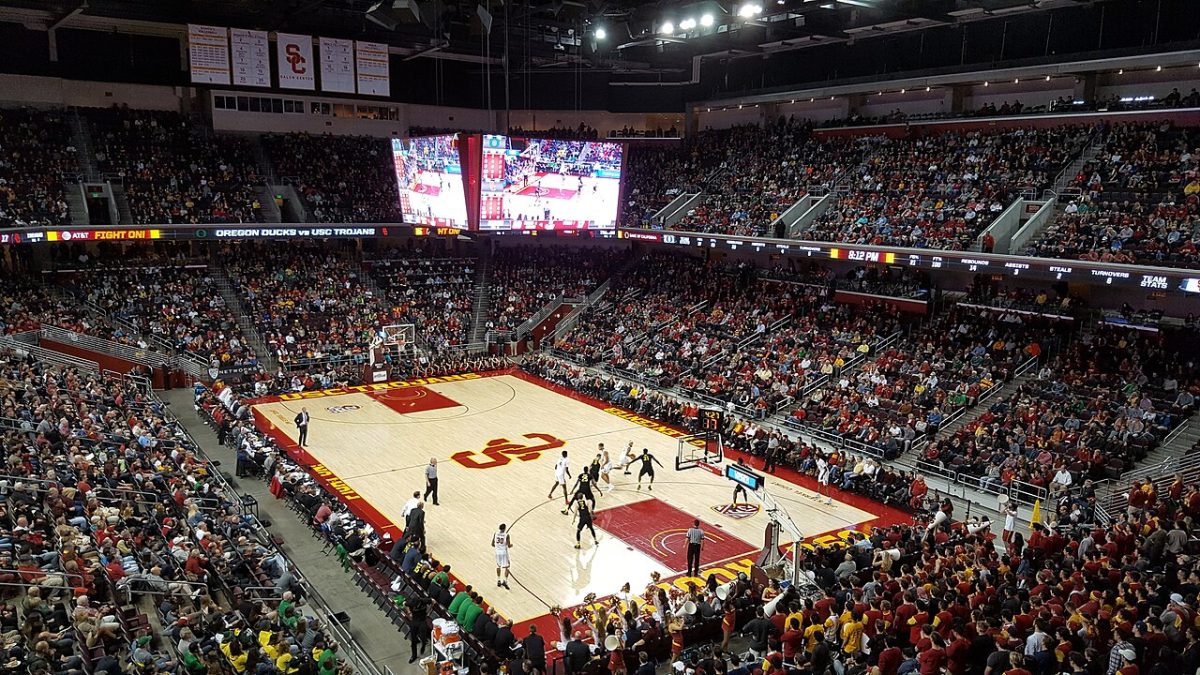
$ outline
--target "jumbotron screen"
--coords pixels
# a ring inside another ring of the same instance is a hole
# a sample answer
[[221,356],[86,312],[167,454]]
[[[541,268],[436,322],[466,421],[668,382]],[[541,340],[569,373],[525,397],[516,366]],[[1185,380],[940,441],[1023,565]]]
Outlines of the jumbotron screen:
[[483,135],[481,159],[479,230],[603,230],[616,228],[619,210],[624,146],[619,143],[606,142],[525,138],[494,135]]
[[462,228],[468,228],[467,203],[457,134],[391,140],[403,217],[406,223]]

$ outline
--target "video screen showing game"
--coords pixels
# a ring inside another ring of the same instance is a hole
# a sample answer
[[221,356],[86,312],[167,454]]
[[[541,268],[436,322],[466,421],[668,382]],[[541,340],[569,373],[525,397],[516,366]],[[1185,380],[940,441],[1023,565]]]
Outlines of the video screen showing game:
[[444,135],[392,140],[392,149],[404,222],[423,225],[468,228],[467,204],[459,148],[459,135]]
[[479,230],[603,230],[616,228],[619,213],[624,145],[619,143],[605,142],[524,138],[493,135],[483,135]]

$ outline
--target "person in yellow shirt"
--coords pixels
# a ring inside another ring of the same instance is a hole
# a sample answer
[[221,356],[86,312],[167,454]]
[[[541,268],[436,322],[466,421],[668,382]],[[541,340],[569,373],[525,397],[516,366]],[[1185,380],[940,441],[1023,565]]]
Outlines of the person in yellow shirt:
[[857,655],[861,651],[864,628],[864,620],[861,612],[853,611],[850,619],[842,624],[841,630],[842,646],[842,651],[849,656]]
[[804,637],[806,641],[806,649],[810,654],[818,643],[824,639],[823,625],[819,622],[813,621],[808,627],[804,629]]
[[300,671],[300,665],[298,657],[299,653],[299,646],[293,644],[290,648],[282,652],[275,660],[275,665],[277,672],[282,675],[290,675]]
[[227,637],[226,641],[220,644],[220,649],[227,659],[230,664],[237,673],[242,673],[246,671],[248,656],[243,650],[237,639],[236,633]]

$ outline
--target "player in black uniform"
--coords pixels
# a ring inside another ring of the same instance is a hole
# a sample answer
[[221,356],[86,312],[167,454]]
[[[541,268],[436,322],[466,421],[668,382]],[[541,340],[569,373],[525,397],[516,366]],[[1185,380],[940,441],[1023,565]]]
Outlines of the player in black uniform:
[[649,484],[648,489],[652,491],[652,487],[655,475],[654,470],[654,464],[658,464],[660,467],[663,466],[659,460],[653,456],[647,448],[643,448],[642,454],[636,459],[641,461],[642,465],[638,474],[638,485],[637,490],[641,489],[642,476],[649,475]]
[[[589,470],[583,470],[578,477],[577,482],[572,499],[586,499],[590,501],[592,509],[595,510],[595,497],[592,491],[593,482]],[[568,506],[561,512],[566,515],[571,504],[569,502]]]
[[[602,463],[601,454],[598,453],[594,458],[592,462],[588,467],[587,471],[590,475],[592,484],[597,485],[600,478],[602,467]],[[603,452],[603,444],[600,444],[600,452]]]
[[598,545],[598,539],[593,525],[592,508],[588,506],[586,499],[581,493],[576,492],[573,503],[577,510],[577,528],[575,549],[581,549],[581,536],[582,532],[585,528],[589,530],[593,537],[594,545]]
[[[738,502],[738,497],[740,493],[742,497],[747,503],[749,502],[747,490],[740,482],[734,481],[735,485],[733,495],[733,503],[735,506]],[[749,469],[749,468],[740,456],[736,461],[736,464],[743,469]]]

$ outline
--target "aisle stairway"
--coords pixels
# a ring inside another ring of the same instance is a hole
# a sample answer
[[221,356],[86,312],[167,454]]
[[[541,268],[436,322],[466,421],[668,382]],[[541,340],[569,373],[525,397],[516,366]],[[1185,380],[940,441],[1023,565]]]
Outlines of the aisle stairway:
[[485,249],[478,260],[474,284],[474,292],[472,328],[470,340],[473,343],[481,343],[486,340],[487,324],[490,301],[490,291],[492,258],[490,250]]
[[269,373],[275,374],[279,369],[279,363],[277,357],[264,341],[261,335],[250,319],[249,312],[241,301],[240,295],[228,275],[220,265],[215,262],[208,267],[214,282],[215,288],[225,301],[230,313],[237,318],[238,325],[261,365]]

